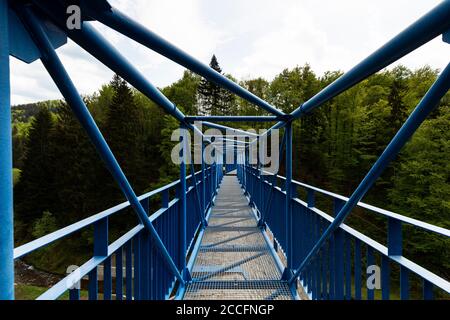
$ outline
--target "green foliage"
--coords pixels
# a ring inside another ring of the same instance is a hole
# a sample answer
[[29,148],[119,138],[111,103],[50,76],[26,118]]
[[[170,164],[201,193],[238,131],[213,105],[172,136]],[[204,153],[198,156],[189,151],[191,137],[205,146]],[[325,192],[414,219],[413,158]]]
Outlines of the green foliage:
[[32,233],[34,237],[38,238],[57,230],[57,222],[55,218],[49,211],[45,211],[42,215],[42,217],[37,219],[34,224]]
[[14,168],[13,169],[13,186],[14,186],[20,181],[21,171],[20,169]]
[[[402,214],[446,228],[450,228],[450,202],[449,198],[450,190],[450,164],[449,160],[450,148],[450,108],[442,108],[437,118],[427,120],[403,151],[401,163],[395,177],[393,187],[389,192],[389,197],[396,211]],[[450,244],[449,240],[442,237],[426,235],[418,230],[412,230],[409,239],[414,245],[410,247],[409,253],[427,265],[432,265],[437,268],[448,277],[450,268],[450,254],[447,249]]]
[[[71,110],[65,103],[53,101],[17,107],[13,112],[14,165],[16,224],[16,242],[22,243],[74,222],[124,201],[123,196],[103,164]],[[438,71],[427,67],[412,71],[403,66],[375,74],[294,123],[294,178],[341,194],[350,195],[436,78]],[[179,123],[141,93],[129,86],[116,75],[110,84],[104,85],[97,93],[83,98],[138,195],[179,178],[179,167],[171,162],[171,151],[177,141],[171,141],[173,131],[179,128]],[[386,171],[366,197],[365,201],[448,229],[450,220],[449,153],[450,94],[448,94],[392,165]],[[187,116],[201,113],[219,115],[267,115],[267,112],[227,92],[214,84],[186,70],[181,79],[160,90]],[[285,69],[270,82],[262,78],[248,79],[239,83],[251,92],[286,112],[291,112],[343,74],[339,71],[329,71],[319,78],[307,64],[290,69]],[[92,234],[90,230],[85,230],[70,241],[62,241],[30,256],[30,261],[38,267],[63,273],[67,265],[80,263],[91,254]],[[405,229],[405,251],[408,257],[448,277],[449,263],[448,240],[416,230]],[[367,218],[359,211],[350,216],[351,225],[380,241],[385,241],[385,220],[376,215]],[[133,215],[121,214],[111,225],[111,239],[116,238],[137,221]],[[250,123],[239,123],[238,127],[258,129],[267,127],[265,123]],[[216,71],[223,73],[214,55],[210,64]]]
[[26,226],[25,230],[19,230],[20,233],[19,238],[28,238],[31,233],[30,229],[36,219],[39,218],[44,211],[52,208],[53,200],[53,183],[51,149],[52,147],[50,139],[54,124],[50,111],[46,108],[42,108],[32,121],[28,136],[26,143],[26,150],[23,168],[20,180],[15,187],[15,194],[16,204],[15,209],[16,215],[19,220],[26,221]]
[[164,95],[187,115],[198,115],[197,96],[197,92],[199,85],[200,81],[200,77],[189,71],[185,71],[182,78],[171,85],[163,89]]
[[[199,111],[203,114],[208,115],[234,115],[236,110],[235,97],[233,94],[214,83],[203,78],[202,78],[198,86]],[[210,63],[210,67],[219,73],[222,73],[222,69],[220,67],[217,59],[215,55],[213,55]],[[232,78],[232,75],[226,75],[227,77]]]

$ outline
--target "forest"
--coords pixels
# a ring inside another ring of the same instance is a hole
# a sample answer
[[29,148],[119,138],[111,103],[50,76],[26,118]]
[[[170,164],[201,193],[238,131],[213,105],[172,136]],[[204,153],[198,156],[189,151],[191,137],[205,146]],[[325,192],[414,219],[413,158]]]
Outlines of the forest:
[[[115,205],[125,200],[66,103],[58,100],[12,107],[13,117],[15,231],[16,246],[37,238]],[[294,179],[343,195],[349,196],[437,77],[439,71],[426,66],[413,71],[402,65],[377,73],[294,123]],[[160,108],[117,76],[96,92],[83,98],[138,195],[179,178],[179,170],[170,160],[172,131],[178,127],[178,123]],[[422,126],[363,201],[370,204],[446,228],[450,228],[450,94],[447,94],[438,107]],[[185,71],[181,79],[161,89],[162,93],[187,115],[268,115],[264,111],[190,72]],[[239,80],[240,85],[288,114],[340,76],[341,71],[331,71],[317,75],[309,64],[283,70],[271,82],[261,78]],[[405,255],[447,279],[450,277],[450,243],[446,238],[412,229],[405,229]],[[80,263],[90,256],[93,233],[85,231],[28,257],[26,261],[38,268],[55,273],[64,273],[67,265]],[[358,230],[386,243],[386,220],[369,213],[356,210],[351,214],[348,222]],[[110,222],[112,238],[138,223],[132,214],[122,214]],[[212,57],[210,66],[236,82],[232,75],[223,72],[216,57]],[[269,125],[258,123],[238,123],[241,128],[263,128]]]

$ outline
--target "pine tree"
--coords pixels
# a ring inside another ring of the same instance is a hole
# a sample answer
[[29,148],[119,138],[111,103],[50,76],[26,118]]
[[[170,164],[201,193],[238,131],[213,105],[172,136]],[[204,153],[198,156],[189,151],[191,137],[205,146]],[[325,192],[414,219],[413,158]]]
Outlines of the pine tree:
[[[126,82],[117,75],[114,75],[111,85],[114,91],[112,102],[109,107],[107,114],[104,132],[109,145],[130,182],[138,193],[144,188],[145,183],[143,179],[145,175],[141,170],[144,161],[140,146],[142,135],[142,125],[139,111],[134,99],[132,91]],[[119,190],[113,183],[113,189]]]
[[391,126],[392,130],[392,137],[398,131],[406,119],[407,117],[408,108],[404,102],[404,98],[407,92],[407,79],[410,74],[409,70],[403,66],[399,66],[392,70],[392,75],[393,79],[390,88],[390,93],[388,97],[388,104],[391,109],[390,116],[388,120]]
[[102,176],[100,172],[105,171],[99,157],[84,131],[69,106],[65,103],[61,103],[60,107],[57,110],[57,118],[51,138],[54,160],[53,174],[57,177],[54,182],[55,196],[55,206],[54,213],[59,226],[61,227],[80,220],[91,214],[105,208],[100,206],[96,197],[96,191],[104,191],[100,186],[106,183],[98,178]]
[[53,182],[54,178],[53,169],[53,158],[51,152],[51,147],[50,136],[53,129],[53,121],[51,112],[46,108],[42,108],[32,121],[25,147],[26,151],[22,171],[21,178],[15,188],[15,207],[16,218],[19,222],[18,226],[23,226],[18,234],[19,241],[23,239],[27,239],[31,233],[31,229],[35,220],[41,217],[44,212],[53,208],[54,200],[54,193]]
[[[200,113],[207,115],[231,115],[235,106],[235,102],[234,95],[214,83],[202,78],[198,87],[198,91],[200,108],[199,109]],[[215,70],[219,73],[222,73],[222,70],[215,55],[213,55],[210,63],[210,67]]]

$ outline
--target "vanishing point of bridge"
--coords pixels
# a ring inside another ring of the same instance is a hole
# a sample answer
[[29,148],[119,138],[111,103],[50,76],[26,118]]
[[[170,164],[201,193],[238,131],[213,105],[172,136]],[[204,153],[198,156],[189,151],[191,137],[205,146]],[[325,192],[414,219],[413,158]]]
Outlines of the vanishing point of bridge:
[[[90,259],[39,297],[39,299],[57,299],[67,292],[72,300],[80,299],[80,290],[87,290],[89,299],[145,300],[152,299],[357,299],[392,298],[394,290],[402,300],[411,298],[412,282],[419,285],[423,299],[432,299],[436,295],[448,297],[450,285],[448,281],[403,256],[402,228],[406,225],[446,238],[450,237],[450,230],[432,225],[360,202],[369,189],[450,88],[450,65],[444,66],[442,72],[387,147],[349,198],[328,192],[292,179],[292,123],[363,80],[437,37],[450,43],[450,1],[444,1],[309,100],[304,102],[290,114],[286,114],[200,62],[109,5],[106,0],[79,1],[82,21],[80,28],[71,28],[66,24],[69,0],[42,0],[14,1],[0,0],[0,293],[0,299],[14,299],[14,261],[77,232],[93,226],[94,248]],[[39,58],[69,105],[128,201],[16,248],[13,244],[12,158],[9,59],[11,55],[29,64]],[[214,163],[208,164],[202,159],[201,170],[196,172],[193,165],[182,160],[179,180],[140,196],[136,195],[70,78],[55,50],[67,42],[69,38],[153,101],[180,123],[183,150],[188,150],[187,129],[201,137],[202,150],[213,143],[195,123],[201,121],[203,126],[230,131],[245,137],[244,143],[233,139],[231,147],[214,149]],[[88,21],[97,21],[109,27],[228,90],[264,110],[266,116],[186,116],[171,102],[131,63],[94,29]],[[255,163],[250,161],[249,149],[277,129],[284,131],[280,157],[284,157],[285,178],[276,172],[264,172],[260,159]],[[344,220],[357,207],[377,214],[387,221],[387,239],[380,243],[345,224]],[[122,212],[131,206],[141,222],[114,241],[108,240],[109,218]],[[216,123],[216,122],[268,122],[273,124],[265,134],[258,135]],[[380,265],[381,291],[366,285],[368,266]],[[315,199],[318,194],[334,203],[332,212],[326,212],[317,207]],[[223,165],[222,156],[234,153],[237,160],[231,164]],[[150,211],[150,200],[160,198],[160,209]],[[80,289],[74,284],[85,278],[89,285]]]

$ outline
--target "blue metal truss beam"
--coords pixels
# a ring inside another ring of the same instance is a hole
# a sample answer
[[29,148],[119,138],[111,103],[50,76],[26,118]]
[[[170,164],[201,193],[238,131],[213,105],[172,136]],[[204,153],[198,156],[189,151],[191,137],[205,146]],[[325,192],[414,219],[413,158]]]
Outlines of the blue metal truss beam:
[[233,133],[234,134],[241,135],[245,135],[251,137],[258,137],[258,134],[246,131],[239,129],[237,129],[230,127],[214,123],[204,121],[206,122],[202,122],[202,124],[211,128],[213,128],[221,130],[225,130]]
[[[222,87],[227,89],[232,92],[251,103],[256,105],[269,112],[277,116],[284,116],[283,112],[235,83],[226,77],[216,71],[183,51],[127,16],[112,6],[109,10],[98,10],[93,6],[88,12],[93,18],[145,46],[198,74]],[[86,1],[85,6],[90,9],[90,5]]]
[[204,121],[209,121],[216,122],[214,121],[227,122],[265,122],[280,121],[282,117],[272,116],[186,116],[185,119],[187,122]]
[[58,57],[44,31],[40,21],[35,16],[29,6],[22,6],[16,11],[41,52],[41,60],[57,86],[85,130],[94,146],[129,202],[135,211],[144,227],[149,231],[153,238],[158,249],[171,270],[181,283],[184,284],[184,280],[159,236],[154,228],[141,204],[126,177],[88,110],[61,62]]
[[[56,6],[59,5],[53,1],[35,1],[38,8],[50,18],[57,25],[62,29],[66,31],[68,36],[76,43],[106,66],[119,75],[139,91],[165,110],[169,114],[175,118],[181,123],[185,123],[185,115],[151,83],[146,79],[144,75],[140,72],[93,27],[88,23],[84,23],[81,29],[77,29],[69,30],[65,28],[65,21],[63,16],[56,14],[62,10]],[[202,134],[200,130],[194,125],[187,123],[187,127],[197,132],[197,133]]]
[[373,74],[377,72],[436,37],[442,34],[450,29],[450,0],[445,0],[422,17],[369,56],[305,103],[292,112],[292,117],[297,118],[319,106]]
[[[446,33],[450,28],[450,0],[445,0],[434,8],[369,56],[306,102],[301,105],[291,113],[292,119],[297,119],[316,108],[327,102],[341,93],[375,73],[381,70],[419,47],[440,35]],[[283,128],[285,123],[280,121],[262,135],[270,134],[271,130]]]

